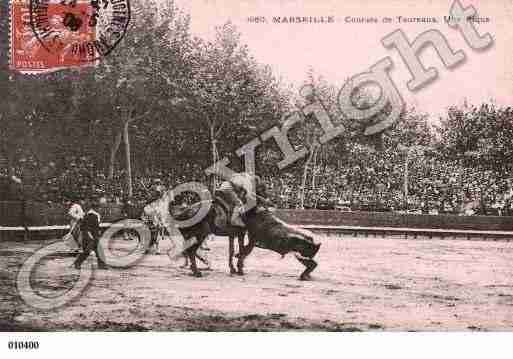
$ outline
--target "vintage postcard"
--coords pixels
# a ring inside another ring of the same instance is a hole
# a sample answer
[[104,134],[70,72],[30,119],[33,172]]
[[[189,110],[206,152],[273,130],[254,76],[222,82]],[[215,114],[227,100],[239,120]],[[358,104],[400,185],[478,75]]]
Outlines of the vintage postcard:
[[[6,0],[1,2],[0,203],[0,332],[236,331],[441,332],[512,331],[513,323],[513,2],[506,0],[363,0]],[[8,351],[38,351],[38,340],[10,340]]]

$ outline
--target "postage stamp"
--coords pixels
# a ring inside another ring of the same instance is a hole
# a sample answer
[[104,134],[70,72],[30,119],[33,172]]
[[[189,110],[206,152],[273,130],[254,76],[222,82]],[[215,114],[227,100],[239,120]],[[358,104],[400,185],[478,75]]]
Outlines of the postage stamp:
[[65,68],[95,65],[100,58],[109,54],[122,39],[130,22],[130,5],[128,0],[13,0],[11,4],[11,68],[26,73],[37,73],[53,71]]

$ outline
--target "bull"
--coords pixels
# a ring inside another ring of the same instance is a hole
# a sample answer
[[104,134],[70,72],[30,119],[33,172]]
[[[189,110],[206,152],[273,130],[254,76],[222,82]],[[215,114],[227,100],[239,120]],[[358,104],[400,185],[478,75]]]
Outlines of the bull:
[[299,277],[300,280],[307,280],[311,279],[310,274],[317,266],[317,262],[313,259],[320,249],[321,243],[315,243],[313,233],[309,231],[288,224],[278,218],[271,209],[261,206],[257,206],[243,215],[243,219],[250,239],[250,243],[254,243],[258,247],[276,252],[283,256],[289,253],[294,253],[297,260],[306,267]]

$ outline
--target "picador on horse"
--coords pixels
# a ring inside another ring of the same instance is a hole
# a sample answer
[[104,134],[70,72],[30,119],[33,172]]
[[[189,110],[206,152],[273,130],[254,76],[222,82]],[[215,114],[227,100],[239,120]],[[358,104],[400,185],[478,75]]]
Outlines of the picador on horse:
[[[221,184],[220,188],[216,191],[208,213],[201,221],[190,227],[180,228],[182,234],[186,240],[196,237],[196,242],[184,251],[184,255],[189,257],[192,271],[194,276],[202,276],[196,265],[196,251],[208,235],[212,233],[219,236],[230,236],[229,259],[230,273],[243,274],[244,259],[249,255],[255,246],[274,251],[284,256],[288,253],[294,253],[299,262],[303,264],[306,268],[299,278],[306,281],[317,265],[313,259],[321,245],[315,243],[313,233],[288,224],[279,219],[273,212],[271,203],[268,198],[265,185],[259,177],[245,173],[237,173]],[[171,213],[178,221],[192,218],[201,207],[203,203],[197,202],[177,212],[170,208]],[[232,260],[234,253],[233,240],[236,235],[239,240],[239,247],[237,272],[233,266]],[[244,236],[247,231],[249,243],[244,246]]]

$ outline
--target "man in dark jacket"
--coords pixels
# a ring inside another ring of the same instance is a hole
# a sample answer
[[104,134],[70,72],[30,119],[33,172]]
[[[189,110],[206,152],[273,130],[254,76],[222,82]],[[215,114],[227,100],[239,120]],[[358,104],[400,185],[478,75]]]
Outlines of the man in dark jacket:
[[101,218],[98,212],[98,201],[94,200],[92,203],[91,208],[84,217],[81,223],[81,229],[83,234],[84,248],[83,252],[78,255],[74,263],[75,269],[80,269],[81,265],[88,257],[91,251],[94,251],[96,255],[99,269],[107,269],[107,266],[100,256],[99,250],[102,250],[98,247],[100,236],[100,226]]

